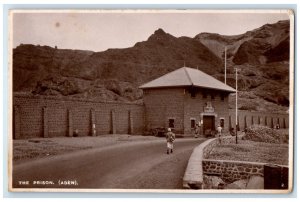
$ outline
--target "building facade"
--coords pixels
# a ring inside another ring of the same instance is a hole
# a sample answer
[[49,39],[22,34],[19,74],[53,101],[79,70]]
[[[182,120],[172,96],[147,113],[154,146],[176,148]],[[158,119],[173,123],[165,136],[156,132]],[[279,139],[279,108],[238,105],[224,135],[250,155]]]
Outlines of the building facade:
[[215,130],[218,125],[220,124],[226,132],[229,128],[229,119],[228,96],[230,93],[235,92],[235,90],[214,78],[198,70],[186,67],[183,67],[145,84],[140,87],[143,91],[144,95],[143,97],[145,106],[145,117],[146,129],[149,130],[157,128],[165,128],[169,127],[174,129],[177,133],[186,134],[191,134],[195,130],[196,124],[200,125],[201,134],[207,134]]

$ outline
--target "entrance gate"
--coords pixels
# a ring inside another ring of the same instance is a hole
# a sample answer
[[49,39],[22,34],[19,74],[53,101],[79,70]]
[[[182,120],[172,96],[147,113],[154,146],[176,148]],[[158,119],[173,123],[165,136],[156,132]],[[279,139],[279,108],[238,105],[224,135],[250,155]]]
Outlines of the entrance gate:
[[203,115],[203,133],[205,136],[212,135],[212,134],[215,130],[215,117],[214,115],[210,115],[210,116],[205,115],[204,117]]

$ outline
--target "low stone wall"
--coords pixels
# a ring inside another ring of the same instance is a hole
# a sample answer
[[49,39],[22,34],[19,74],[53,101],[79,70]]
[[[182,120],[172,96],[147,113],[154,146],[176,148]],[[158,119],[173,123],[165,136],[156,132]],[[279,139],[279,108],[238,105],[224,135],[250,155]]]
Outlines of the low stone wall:
[[[203,168],[202,164],[203,160],[204,159],[208,156],[211,150],[218,144],[218,140],[217,138],[213,138],[206,141],[201,144],[195,148],[194,149],[190,157],[183,179],[183,188],[188,189],[202,189],[203,187]],[[231,136],[226,136],[221,138],[222,143],[227,143],[231,142],[235,140],[235,137]]]
[[264,175],[264,163],[251,162],[235,161],[212,160],[210,159],[203,159],[202,164],[203,174],[206,175],[212,175],[220,177],[224,182],[231,183],[238,180],[244,179],[248,179],[253,175],[258,175],[263,177]]
[[206,158],[207,158],[211,151],[218,143],[217,139],[215,137],[211,142],[204,147],[203,148],[203,158],[202,160]]
[[[241,161],[217,160],[207,159],[211,150],[219,144],[218,138],[213,138],[215,139],[210,139],[204,142],[194,149],[187,166],[183,180],[183,188],[190,189],[202,189],[205,187],[204,182],[204,175],[213,176],[217,176],[221,178],[224,182],[229,183],[240,180],[244,179],[248,179],[254,175],[264,177],[264,168],[268,163],[249,162]],[[221,138],[221,144],[227,144],[234,143],[236,140],[236,136],[226,136]],[[275,165],[284,168],[288,168],[287,166],[279,165]],[[241,134],[238,139],[242,138]]]
[[190,157],[183,179],[183,188],[188,189],[202,189],[203,187],[203,177],[202,162],[204,154],[205,148],[211,144],[216,140],[214,139],[209,139],[201,144],[195,148],[194,149]]
[[[202,160],[201,165],[202,174],[205,175],[216,176],[220,177],[223,181],[227,183],[231,183],[238,180],[247,179],[254,175],[264,177],[264,168],[267,163],[252,162],[240,161],[222,160],[218,160],[208,159],[209,153],[210,155],[211,150],[219,144],[219,140],[216,138],[208,144],[203,148],[203,156]],[[230,144],[235,143],[237,137],[233,136],[226,136],[221,138],[221,144]],[[287,166],[281,165],[275,165],[281,168],[288,168]],[[244,136],[239,134],[238,139],[240,139]]]

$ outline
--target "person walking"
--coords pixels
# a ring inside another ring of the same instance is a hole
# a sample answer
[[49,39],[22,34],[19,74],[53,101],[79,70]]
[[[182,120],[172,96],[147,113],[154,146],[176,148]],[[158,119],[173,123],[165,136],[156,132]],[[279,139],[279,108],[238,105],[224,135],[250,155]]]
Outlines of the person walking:
[[222,127],[219,125],[218,125],[217,129],[218,135],[217,133],[219,143],[221,143]]
[[167,145],[167,154],[172,153],[173,153],[173,146],[174,148],[173,143],[175,140],[175,135],[171,130],[171,128],[168,128],[168,131],[166,135]]

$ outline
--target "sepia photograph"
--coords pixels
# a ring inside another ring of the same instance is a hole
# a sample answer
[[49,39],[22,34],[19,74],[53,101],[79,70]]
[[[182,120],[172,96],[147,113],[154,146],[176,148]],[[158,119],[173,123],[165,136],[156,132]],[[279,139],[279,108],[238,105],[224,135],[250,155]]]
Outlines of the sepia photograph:
[[294,176],[293,166],[294,148],[294,14],[293,10],[195,10],[191,9],[183,10],[39,10],[13,9],[9,11],[10,39],[10,111],[9,158],[9,192],[148,192],[173,193],[289,193],[293,190]]

